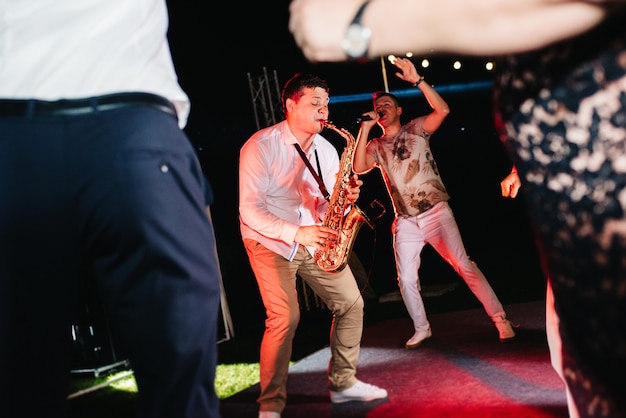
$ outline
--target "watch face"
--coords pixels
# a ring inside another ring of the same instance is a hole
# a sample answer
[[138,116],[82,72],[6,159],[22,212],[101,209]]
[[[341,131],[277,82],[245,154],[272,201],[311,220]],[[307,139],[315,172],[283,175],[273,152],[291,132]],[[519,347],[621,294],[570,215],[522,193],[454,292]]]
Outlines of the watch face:
[[359,58],[364,56],[367,52],[371,35],[371,31],[370,29],[359,24],[351,24],[348,28],[342,42],[342,46],[347,55],[352,58]]

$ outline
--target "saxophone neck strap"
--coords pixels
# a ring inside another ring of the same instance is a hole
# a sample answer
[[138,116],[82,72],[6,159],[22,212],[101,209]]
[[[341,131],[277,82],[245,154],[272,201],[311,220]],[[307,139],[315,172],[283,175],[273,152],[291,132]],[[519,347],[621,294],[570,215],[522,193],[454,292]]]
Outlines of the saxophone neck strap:
[[330,196],[328,192],[321,176],[321,168],[319,162],[316,148],[315,151],[316,161],[319,174],[315,171],[309,160],[304,152],[301,147],[299,143],[296,142],[294,145],[300,156],[311,173],[317,182],[321,192],[326,200],[328,201],[330,200]]

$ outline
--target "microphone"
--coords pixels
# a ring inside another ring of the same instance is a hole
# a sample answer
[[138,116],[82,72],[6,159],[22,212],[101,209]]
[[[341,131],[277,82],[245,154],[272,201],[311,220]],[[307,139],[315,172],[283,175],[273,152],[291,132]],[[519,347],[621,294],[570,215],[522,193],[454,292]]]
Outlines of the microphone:
[[[363,121],[367,121],[372,120],[372,117],[368,115],[363,115],[365,116],[357,117],[356,122],[358,124],[359,124]],[[383,112],[380,112],[380,111],[376,113],[381,117],[383,116]]]

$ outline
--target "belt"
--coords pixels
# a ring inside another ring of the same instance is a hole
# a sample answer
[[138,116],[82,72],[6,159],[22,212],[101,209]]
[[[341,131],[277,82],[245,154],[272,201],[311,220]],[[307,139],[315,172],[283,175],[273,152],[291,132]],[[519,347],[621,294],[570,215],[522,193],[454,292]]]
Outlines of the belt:
[[29,117],[52,116],[74,116],[119,109],[145,107],[156,109],[177,117],[175,108],[171,102],[163,97],[154,94],[138,92],[121,93],[78,99],[65,99],[54,101],[46,101],[30,99],[19,100],[12,100],[0,99],[0,117]]

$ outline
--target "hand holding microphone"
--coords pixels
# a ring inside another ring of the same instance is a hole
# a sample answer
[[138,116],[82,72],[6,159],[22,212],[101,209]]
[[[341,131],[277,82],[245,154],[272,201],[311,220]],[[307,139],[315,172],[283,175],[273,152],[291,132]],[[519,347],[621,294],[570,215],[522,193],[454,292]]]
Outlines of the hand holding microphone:
[[[369,121],[374,119],[369,115],[366,114],[356,118],[356,123],[359,124],[364,121]],[[383,113],[379,111],[378,113],[377,111],[378,116],[381,117],[383,116]]]

